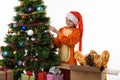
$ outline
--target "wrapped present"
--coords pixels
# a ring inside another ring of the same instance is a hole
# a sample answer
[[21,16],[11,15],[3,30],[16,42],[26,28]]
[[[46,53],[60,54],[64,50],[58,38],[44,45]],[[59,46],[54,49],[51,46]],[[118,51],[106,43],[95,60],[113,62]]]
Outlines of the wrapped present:
[[47,80],[47,72],[39,72],[38,74],[37,72],[36,79],[37,80]]
[[33,74],[29,72],[26,73],[28,74],[21,74],[21,80],[35,80],[35,76],[31,75]]
[[49,69],[49,74],[47,74],[47,80],[63,80],[63,75],[61,75],[61,70],[56,66],[54,66]]
[[0,68],[0,80],[14,80],[14,74],[13,70],[8,69],[4,67]]
[[59,75],[58,73],[58,75],[52,74],[47,74],[47,80],[63,80],[63,75]]
[[61,70],[56,66],[54,66],[49,69],[49,73],[54,74],[61,74]]

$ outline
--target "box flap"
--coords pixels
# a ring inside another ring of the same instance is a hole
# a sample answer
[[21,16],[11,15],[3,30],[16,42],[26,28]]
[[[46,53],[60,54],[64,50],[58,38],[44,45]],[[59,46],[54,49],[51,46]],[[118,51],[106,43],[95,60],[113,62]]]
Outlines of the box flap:
[[66,69],[70,70],[70,65],[68,64],[62,64],[64,63],[60,64],[61,65],[57,67],[59,68]]
[[96,67],[85,66],[75,65],[71,65],[70,68],[72,70],[82,71],[95,72],[102,72]]
[[120,71],[119,70],[111,69],[107,69],[107,68],[103,70],[102,73],[114,75],[118,75]]

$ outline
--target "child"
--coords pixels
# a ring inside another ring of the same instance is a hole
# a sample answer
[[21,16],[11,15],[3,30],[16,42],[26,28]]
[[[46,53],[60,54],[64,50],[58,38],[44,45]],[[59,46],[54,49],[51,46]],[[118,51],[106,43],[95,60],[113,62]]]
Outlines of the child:
[[52,26],[50,26],[49,30],[54,32],[58,35],[56,36],[58,37],[54,38],[54,42],[55,46],[59,48],[59,53],[57,54],[59,54],[61,58],[61,62],[67,64],[77,65],[77,63],[74,57],[74,50],[75,46],[79,41],[79,51],[82,51],[82,42],[83,30],[83,26],[82,17],[80,13],[76,11],[70,11],[66,16],[66,26],[63,26],[63,27],[59,29],[59,31]]

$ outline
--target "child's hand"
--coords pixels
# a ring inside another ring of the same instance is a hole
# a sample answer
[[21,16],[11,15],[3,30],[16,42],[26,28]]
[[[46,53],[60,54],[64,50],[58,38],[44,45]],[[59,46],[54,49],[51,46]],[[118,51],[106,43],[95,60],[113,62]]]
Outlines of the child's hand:
[[56,33],[57,35],[59,33],[57,29],[55,27],[51,26],[50,25],[49,30]]
[[53,29],[55,28],[52,26],[50,26],[49,29],[51,31],[55,31]]
[[54,36],[55,35],[51,33],[50,30],[46,30],[45,33],[48,33],[53,39]]

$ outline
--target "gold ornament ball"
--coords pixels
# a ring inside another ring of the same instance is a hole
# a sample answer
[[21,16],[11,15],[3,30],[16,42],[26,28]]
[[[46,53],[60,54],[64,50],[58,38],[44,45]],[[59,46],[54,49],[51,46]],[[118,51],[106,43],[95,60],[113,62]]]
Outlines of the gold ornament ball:
[[10,29],[9,28],[8,33],[13,33],[13,31],[14,30]]
[[31,20],[30,18],[30,22],[33,22],[32,18]]
[[18,52],[15,51],[12,53],[16,54]]
[[17,35],[20,36],[20,31],[19,32],[18,30]]

